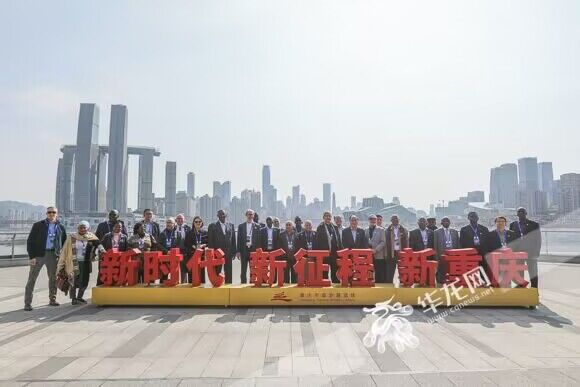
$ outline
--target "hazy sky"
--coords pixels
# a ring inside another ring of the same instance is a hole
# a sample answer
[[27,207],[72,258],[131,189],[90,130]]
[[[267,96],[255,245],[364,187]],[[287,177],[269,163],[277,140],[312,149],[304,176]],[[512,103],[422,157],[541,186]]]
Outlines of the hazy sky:
[[[231,180],[234,195],[246,187],[261,189],[261,165],[271,164],[273,181],[282,200],[291,193],[291,186],[299,183],[308,200],[322,196],[322,182],[332,182],[339,206],[347,205],[349,196],[400,196],[403,204],[427,209],[430,203],[457,198],[468,190],[489,189],[489,168],[525,156],[536,156],[542,161],[554,161],[554,173],[580,172],[578,149],[580,142],[580,2],[576,1],[290,1],[1,1],[0,5],[0,131],[2,142],[0,200],[10,199],[43,204],[53,203],[59,145],[75,143],[80,102],[95,102],[101,107],[100,142],[108,143],[110,104],[126,104],[129,112],[129,144],[158,146],[163,154],[155,163],[154,190],[158,196],[164,196],[164,162],[177,161],[178,189],[185,189],[187,171],[196,172],[197,194],[210,193],[212,180]],[[129,206],[136,206],[136,161],[131,160]]]

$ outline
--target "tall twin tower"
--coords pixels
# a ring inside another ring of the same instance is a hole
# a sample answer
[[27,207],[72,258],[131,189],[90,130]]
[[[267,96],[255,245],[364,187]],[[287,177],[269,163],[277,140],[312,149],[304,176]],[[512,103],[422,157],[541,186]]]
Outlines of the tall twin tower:
[[153,158],[160,155],[159,151],[150,147],[127,146],[128,118],[127,106],[121,105],[111,105],[109,146],[98,144],[100,115],[97,104],[84,104],[80,106],[76,145],[64,145],[61,149],[63,155],[59,160],[58,165],[56,191],[56,205],[63,213],[102,213],[109,209],[116,209],[123,213],[127,211],[128,155],[139,155],[138,209],[152,208],[154,200],[153,191]]

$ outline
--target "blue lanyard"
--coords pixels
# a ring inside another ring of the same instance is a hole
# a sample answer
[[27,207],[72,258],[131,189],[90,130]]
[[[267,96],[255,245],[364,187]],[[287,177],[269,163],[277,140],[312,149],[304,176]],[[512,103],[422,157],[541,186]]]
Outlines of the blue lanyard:
[[518,227],[520,232],[520,236],[523,236],[524,234],[521,223],[518,220]]
[[475,227],[473,227],[470,223],[470,226],[474,234],[474,236],[479,236],[478,234],[478,230],[477,226]]

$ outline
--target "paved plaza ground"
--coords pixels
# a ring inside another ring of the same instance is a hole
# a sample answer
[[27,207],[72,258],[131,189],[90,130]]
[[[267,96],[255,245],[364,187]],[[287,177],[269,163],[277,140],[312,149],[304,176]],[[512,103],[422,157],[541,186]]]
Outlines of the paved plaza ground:
[[41,273],[33,304],[34,312],[23,312],[23,293],[28,267],[0,268],[0,385],[85,386],[134,385],[179,386],[279,386],[455,386],[485,385],[516,386],[543,385],[564,386],[580,385],[580,265],[541,263],[541,306],[535,310],[520,308],[470,308],[456,312],[439,323],[429,324],[422,308],[417,308],[409,319],[420,342],[418,348],[399,353],[389,346],[383,355],[374,348],[366,348],[361,341],[374,319],[359,308],[165,308],[73,306],[61,292],[58,297],[61,307],[49,307],[45,271]]

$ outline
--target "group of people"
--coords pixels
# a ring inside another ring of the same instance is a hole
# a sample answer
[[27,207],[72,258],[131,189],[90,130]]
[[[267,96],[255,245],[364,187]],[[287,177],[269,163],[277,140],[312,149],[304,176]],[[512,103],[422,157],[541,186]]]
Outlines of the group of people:
[[[284,283],[295,283],[297,279],[293,266],[295,262],[294,254],[301,249],[330,251],[325,263],[329,264],[331,281],[337,284],[337,252],[343,249],[373,249],[376,283],[393,283],[401,250],[408,248],[418,251],[430,248],[435,249],[439,267],[436,280],[442,284],[446,270],[441,258],[446,249],[475,248],[481,256],[508,245],[515,250],[528,252],[528,264],[532,287],[538,287],[537,260],[540,252],[541,240],[538,223],[529,220],[525,208],[517,209],[518,220],[507,226],[507,219],[501,215],[495,219],[496,229],[491,231],[480,223],[476,212],[468,213],[469,224],[458,231],[452,228],[449,217],[441,218],[441,227],[437,228],[435,218],[419,218],[417,229],[409,231],[401,225],[397,215],[391,216],[389,225],[383,225],[383,218],[380,214],[368,216],[369,226],[365,229],[358,226],[359,219],[354,215],[350,217],[348,227],[343,227],[341,215],[333,217],[330,212],[324,212],[322,222],[314,229],[311,220],[302,221],[300,217],[285,223],[283,229],[278,218],[269,217],[261,224],[257,213],[249,208],[246,212],[246,221],[236,227],[227,220],[227,213],[223,210],[217,211],[217,219],[205,227],[202,217],[194,216],[191,226],[187,225],[183,214],[167,218],[163,229],[153,218],[153,211],[147,208],[143,213],[143,220],[135,224],[130,236],[117,210],[111,210],[106,221],[99,224],[94,234],[90,230],[90,224],[85,221],[78,223],[77,231],[67,236],[64,226],[59,222],[56,207],[48,207],[45,219],[34,224],[28,237],[27,249],[30,260],[30,270],[25,292],[24,309],[30,312],[35,284],[42,267],[46,266],[49,280],[49,305],[56,307],[57,275],[66,276],[70,284],[70,297],[73,304],[86,303],[83,296],[88,286],[93,261],[104,251],[114,248],[120,251],[138,248],[141,252],[160,251],[166,254],[170,249],[179,249],[184,258],[181,264],[181,283],[191,283],[186,264],[197,249],[211,248],[223,250],[226,264],[214,268],[218,274],[223,270],[226,284],[232,284],[232,260],[239,259],[241,263],[240,283],[248,283],[248,269],[251,253],[260,248],[267,252],[281,249],[284,253],[278,259],[287,261],[284,277]],[[139,270],[139,281],[143,282],[143,264]],[[97,285],[102,284],[98,275]],[[200,279],[206,280],[203,272]]]

